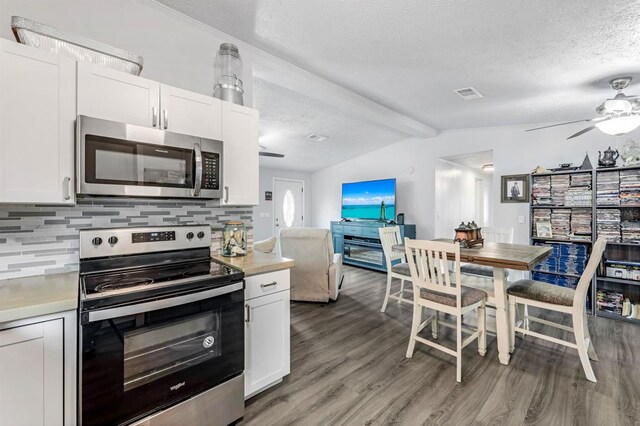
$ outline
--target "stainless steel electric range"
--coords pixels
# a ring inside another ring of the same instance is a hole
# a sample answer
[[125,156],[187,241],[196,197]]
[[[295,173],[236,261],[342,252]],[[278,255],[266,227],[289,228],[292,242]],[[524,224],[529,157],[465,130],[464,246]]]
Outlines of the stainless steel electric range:
[[210,257],[211,232],[208,225],[80,230],[80,256],[79,419],[81,425],[114,425],[135,424],[152,426],[181,424],[196,425],[225,425],[239,419],[244,413],[244,282],[242,273],[211,262]]

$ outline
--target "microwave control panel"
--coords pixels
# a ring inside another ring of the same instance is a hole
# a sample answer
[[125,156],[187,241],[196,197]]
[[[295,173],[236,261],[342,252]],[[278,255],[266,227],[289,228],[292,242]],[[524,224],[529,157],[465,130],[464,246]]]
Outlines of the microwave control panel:
[[203,166],[202,189],[213,190],[219,190],[219,172],[220,168],[219,166],[220,158],[219,154],[215,153],[207,152],[202,152],[203,160]]

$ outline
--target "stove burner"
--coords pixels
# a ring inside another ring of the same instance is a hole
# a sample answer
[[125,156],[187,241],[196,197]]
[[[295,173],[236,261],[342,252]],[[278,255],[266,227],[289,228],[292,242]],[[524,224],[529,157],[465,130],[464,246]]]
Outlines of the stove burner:
[[154,279],[144,278],[138,278],[136,279],[127,279],[117,282],[111,282],[99,285],[95,287],[94,291],[99,293],[109,291],[118,290],[131,287],[144,286],[154,283]]

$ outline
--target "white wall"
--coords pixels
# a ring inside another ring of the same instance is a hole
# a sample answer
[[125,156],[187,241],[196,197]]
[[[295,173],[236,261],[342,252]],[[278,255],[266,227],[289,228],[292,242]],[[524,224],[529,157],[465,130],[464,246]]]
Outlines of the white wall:
[[[530,173],[536,166],[555,167],[562,162],[571,162],[577,165],[581,164],[587,150],[593,165],[597,165],[597,151],[606,149],[610,145],[616,148],[618,139],[595,130],[568,142],[565,137],[579,130],[581,124],[525,133],[524,130],[533,126],[516,126],[481,128],[446,131],[431,139],[410,138],[381,149],[317,172],[312,175],[312,203],[314,207],[314,226],[327,227],[330,221],[340,219],[340,195],[342,182],[372,179],[393,176],[397,177],[398,211],[406,213],[405,222],[417,224],[417,238],[433,238],[435,234],[435,165],[439,157],[486,150],[493,150],[494,171],[493,176],[493,226],[514,228],[514,242],[528,243],[528,217],[529,211],[527,203],[500,204],[500,175]],[[638,139],[640,131],[636,131],[623,138],[621,142],[630,137]],[[518,224],[518,216],[524,216],[525,224]]]
[[311,203],[312,199],[311,195],[311,174],[307,173],[293,171],[265,168],[260,167],[260,184],[259,195],[260,201],[258,206],[254,208],[253,216],[254,232],[254,241],[258,241],[269,238],[273,235],[273,201],[265,201],[265,191],[269,191],[273,192],[273,178],[279,178],[294,179],[304,181],[305,195],[305,207],[304,205],[305,226],[310,226],[313,224]]
[[123,0],[0,0],[0,37],[14,40],[10,25],[12,15],[18,15],[72,33],[96,40],[144,56],[144,66],[141,76],[192,91],[212,96],[214,76],[213,65],[217,50],[221,42],[234,42],[240,45],[240,53],[243,59],[243,79],[245,91],[244,101],[247,106],[252,106],[252,89],[253,59],[252,52],[234,39],[172,15],[160,6],[150,7],[153,3],[149,1]]
[[[476,179],[480,178],[484,181],[492,176],[482,176],[471,169],[448,161],[439,159],[435,164],[435,200],[434,204],[435,214],[434,235],[441,237],[453,235],[453,230],[462,222],[476,221],[480,226],[485,226],[490,217],[481,219],[476,214]],[[490,214],[485,207],[485,199],[479,201],[484,215]],[[483,198],[490,197],[486,190],[492,190],[483,185]]]

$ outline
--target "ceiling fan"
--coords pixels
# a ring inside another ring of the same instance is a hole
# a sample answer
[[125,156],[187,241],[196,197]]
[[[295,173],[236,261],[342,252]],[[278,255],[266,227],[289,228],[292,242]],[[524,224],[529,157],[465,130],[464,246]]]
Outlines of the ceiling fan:
[[267,151],[266,147],[262,145],[259,145],[260,150],[259,153],[260,156],[271,157],[280,158],[284,158],[285,156],[284,154]]
[[527,132],[581,122],[594,122],[596,123],[566,138],[571,139],[582,135],[596,128],[607,134],[619,136],[627,133],[635,129],[640,126],[640,96],[627,96],[621,91],[630,85],[632,77],[620,77],[610,81],[611,88],[618,92],[612,99],[608,99],[596,108],[596,112],[600,117],[589,119],[578,120],[535,128],[526,130]]

